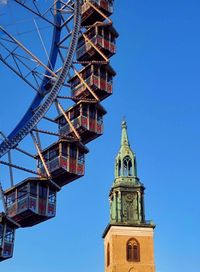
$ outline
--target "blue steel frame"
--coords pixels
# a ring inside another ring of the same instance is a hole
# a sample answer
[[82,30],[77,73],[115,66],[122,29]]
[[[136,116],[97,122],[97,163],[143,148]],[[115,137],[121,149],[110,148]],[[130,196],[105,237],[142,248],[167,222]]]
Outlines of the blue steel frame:
[[[78,40],[78,35],[80,30],[81,22],[80,17],[80,13],[81,0],[76,0],[74,7],[74,28],[70,45],[62,70],[58,78],[51,89],[48,92],[45,87],[49,79],[45,76],[50,76],[50,74],[46,69],[45,75],[40,86],[40,88],[33,100],[27,111],[21,120],[7,138],[7,139],[0,144],[0,157],[6,154],[10,149],[15,148],[18,144],[37,124],[44,116],[47,111],[53,102],[56,98],[65,79],[71,65]],[[51,69],[55,67],[56,62],[59,51],[57,44],[59,43],[61,35],[61,14],[56,11],[54,19],[54,27],[53,32],[52,43],[50,52],[49,61],[47,67]],[[57,5],[56,9],[60,10],[61,2],[57,0],[56,5]],[[42,105],[42,102],[48,93],[48,97]]]

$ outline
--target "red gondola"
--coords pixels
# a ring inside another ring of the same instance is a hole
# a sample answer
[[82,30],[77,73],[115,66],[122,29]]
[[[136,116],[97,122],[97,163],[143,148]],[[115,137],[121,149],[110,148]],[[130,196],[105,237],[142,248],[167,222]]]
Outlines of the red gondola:
[[[100,100],[101,101],[111,95],[113,87],[112,86],[113,78],[116,74],[115,72],[110,65],[104,65],[90,64],[87,66],[79,72],[80,75],[87,84],[90,89],[95,93]],[[94,97],[83,82],[81,82],[81,81],[77,75],[76,75],[70,79],[69,82],[71,86],[72,93],[72,97],[76,98],[74,99],[81,98],[85,98],[94,99]]]
[[91,25],[98,21],[103,21],[105,18],[89,4],[87,3],[89,2],[92,4],[103,13],[107,16],[110,16],[113,12],[113,0],[90,0],[88,1],[84,0],[82,6],[82,25],[86,26],[87,25]]
[[[116,48],[115,41],[118,36],[118,34],[115,29],[111,26],[110,25],[98,26],[99,25],[92,27],[83,34],[105,55],[105,57],[109,58],[116,53]],[[77,60],[80,61],[100,61],[105,60],[101,55],[89,42],[85,40],[84,36],[82,35],[79,39],[76,53],[77,55]]]
[[33,178],[29,178],[17,184],[13,187],[5,191],[7,210],[8,216],[18,223],[22,227],[29,227],[37,224],[47,220],[55,216],[56,214],[56,193],[58,189],[53,183],[46,179]]
[[[59,141],[53,144],[41,152],[54,182],[59,186],[63,186],[74,180],[79,178],[84,175],[85,160],[85,154],[88,153],[88,149],[84,145],[79,142],[69,142],[64,139],[60,139]],[[41,161],[39,156],[37,154],[36,158],[38,159],[38,170],[41,175],[46,175],[45,169]]]
[[13,255],[14,242],[15,232],[17,225],[11,220],[3,213],[0,213],[0,261],[3,261],[12,257]]
[[[75,105],[66,111],[66,114],[70,120],[73,126],[81,137],[81,141],[85,144],[102,135],[103,131],[103,117],[106,113],[105,109],[99,104],[95,104],[83,102],[80,101]],[[59,133],[64,135],[73,136],[74,136],[74,132],[66,121],[65,117],[62,115],[54,119],[58,122],[59,126]]]

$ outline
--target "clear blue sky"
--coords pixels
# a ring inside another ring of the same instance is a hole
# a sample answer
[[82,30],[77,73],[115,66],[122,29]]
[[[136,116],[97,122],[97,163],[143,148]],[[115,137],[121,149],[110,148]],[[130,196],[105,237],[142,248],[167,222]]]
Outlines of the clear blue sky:
[[[117,73],[114,84],[114,95],[102,103],[108,111],[105,121],[105,132],[102,137],[89,144],[90,152],[87,156],[85,177],[74,182],[66,187],[59,193],[56,218],[30,229],[21,229],[17,231],[14,258],[0,264],[0,272],[56,272],[77,272],[81,271],[94,272],[104,271],[103,241],[101,235],[109,220],[109,211],[108,194],[114,178],[114,158],[118,151],[120,142],[120,126],[122,118],[126,117],[130,142],[137,156],[139,177],[146,187],[145,205],[147,219],[153,219],[157,226],[155,230],[155,259],[157,272],[198,271],[200,266],[199,249],[200,234],[199,230],[200,220],[200,206],[199,202],[200,180],[200,64],[200,2],[196,0],[156,0],[152,1],[123,0],[116,1],[113,20],[120,35],[117,43],[118,47],[117,53],[111,62]],[[23,93],[20,88],[25,88],[24,84],[16,86],[14,76],[1,66],[2,71],[1,82],[1,96],[0,123],[4,131],[8,132],[10,127],[22,113],[21,102]],[[9,100],[6,94],[10,94]]]

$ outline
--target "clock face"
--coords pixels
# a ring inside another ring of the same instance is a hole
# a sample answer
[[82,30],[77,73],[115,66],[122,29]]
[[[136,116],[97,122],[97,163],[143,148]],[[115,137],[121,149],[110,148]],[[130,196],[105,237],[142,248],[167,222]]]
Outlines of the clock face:
[[127,194],[126,197],[126,201],[131,202],[132,202],[134,197],[133,194]]
[[123,210],[124,220],[127,221],[138,220],[138,207],[137,194],[133,193],[127,193],[124,197],[125,202],[124,200]]

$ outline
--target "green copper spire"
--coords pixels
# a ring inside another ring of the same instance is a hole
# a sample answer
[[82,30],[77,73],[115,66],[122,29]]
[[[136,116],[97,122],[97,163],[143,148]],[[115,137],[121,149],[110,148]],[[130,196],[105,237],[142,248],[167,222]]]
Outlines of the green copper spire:
[[142,183],[141,184],[137,175],[136,157],[130,146],[129,139],[128,141],[127,125],[125,121],[122,122],[121,140],[121,144],[120,149],[116,157],[115,162],[115,177],[113,185],[110,192],[110,224],[131,225],[145,225],[144,199],[144,187]]
[[137,173],[136,160],[134,152],[131,149],[128,138],[127,129],[127,125],[125,121],[123,121],[122,124],[121,140],[121,144],[120,149],[117,155],[115,165],[115,178],[122,177],[135,177],[136,179]]

